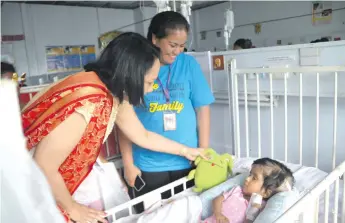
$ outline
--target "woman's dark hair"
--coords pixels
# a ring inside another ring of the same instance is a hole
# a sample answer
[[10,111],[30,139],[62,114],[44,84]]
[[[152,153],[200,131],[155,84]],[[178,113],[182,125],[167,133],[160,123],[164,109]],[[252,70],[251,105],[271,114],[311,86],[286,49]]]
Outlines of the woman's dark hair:
[[93,71],[96,73],[112,94],[122,102],[126,94],[129,99],[129,103],[133,105],[138,105],[144,101],[144,79],[145,75],[152,67],[156,59],[159,59],[159,49],[141,35],[133,32],[126,32],[113,39],[105,48],[98,59],[94,62],[88,64],[84,67],[85,71]]
[[148,29],[147,39],[152,42],[152,38],[153,34],[159,39],[163,38],[167,36],[169,31],[183,29],[188,33],[190,27],[188,22],[183,15],[177,12],[171,11],[165,11],[155,15],[152,19],[150,25]]
[[6,62],[1,62],[1,75],[9,72],[14,73],[16,73],[15,67],[11,64]]
[[263,167],[264,168],[268,167],[270,168],[264,170],[264,181],[263,186],[266,191],[269,190],[273,193],[270,195],[272,195],[278,192],[279,192],[279,188],[280,188],[286,180],[288,184],[289,182],[291,189],[294,185],[295,181],[292,171],[287,167],[283,164],[275,160],[268,158],[261,158],[261,159],[254,160],[253,165],[258,165]]
[[234,44],[234,46],[238,46],[242,48],[243,49],[248,49],[252,48],[252,43],[250,39],[237,39]]

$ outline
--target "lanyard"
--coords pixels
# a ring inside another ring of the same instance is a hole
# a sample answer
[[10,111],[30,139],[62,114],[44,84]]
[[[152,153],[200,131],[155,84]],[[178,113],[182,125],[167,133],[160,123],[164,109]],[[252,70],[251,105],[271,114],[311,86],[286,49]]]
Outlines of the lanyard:
[[168,76],[166,86],[166,87],[165,89],[160,79],[158,78],[157,77],[157,81],[163,90],[164,96],[165,94],[166,102],[166,103],[170,103],[170,97],[168,87],[170,82],[171,70],[172,65],[170,65],[169,68]]

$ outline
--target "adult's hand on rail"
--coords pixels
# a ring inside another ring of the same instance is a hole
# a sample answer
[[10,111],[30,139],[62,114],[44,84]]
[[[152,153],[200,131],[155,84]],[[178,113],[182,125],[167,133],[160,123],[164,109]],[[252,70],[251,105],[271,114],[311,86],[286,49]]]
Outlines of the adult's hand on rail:
[[141,170],[134,165],[132,164],[133,165],[128,165],[124,167],[124,169],[125,179],[130,187],[134,187],[136,178],[138,175],[141,176]]
[[109,222],[105,219],[104,218],[106,217],[106,213],[102,211],[99,211],[95,209],[89,208],[88,207],[83,205],[76,202],[75,201],[72,207],[68,212],[69,215],[72,220],[78,223],[96,223],[98,222],[107,223]]

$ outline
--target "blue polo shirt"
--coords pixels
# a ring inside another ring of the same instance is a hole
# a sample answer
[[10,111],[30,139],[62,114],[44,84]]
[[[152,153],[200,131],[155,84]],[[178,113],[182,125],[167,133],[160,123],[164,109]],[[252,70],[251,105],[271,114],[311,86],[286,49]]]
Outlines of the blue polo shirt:
[[[176,58],[172,65],[161,66],[158,76],[165,89],[170,69],[170,80],[168,88],[170,97],[170,104],[168,104],[162,88],[157,79],[154,84],[154,91],[144,96],[146,107],[141,106],[135,108],[136,114],[146,129],[178,142],[192,148],[198,147],[197,117],[195,109],[202,106],[209,105],[214,102],[215,99],[203,74],[200,66],[193,56],[181,53]],[[133,154],[134,164],[140,169],[147,172],[156,172],[180,170],[190,168],[189,160],[181,156],[157,152],[142,148],[133,143]],[[163,113],[171,111],[176,113],[176,130],[172,131],[164,131]]]

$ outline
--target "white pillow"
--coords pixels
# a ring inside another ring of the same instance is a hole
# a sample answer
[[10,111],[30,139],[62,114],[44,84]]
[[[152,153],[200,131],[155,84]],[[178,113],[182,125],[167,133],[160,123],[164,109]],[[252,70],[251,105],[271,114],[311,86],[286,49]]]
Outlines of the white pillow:
[[[233,157],[234,164],[233,167],[233,172],[236,173],[240,173],[249,172],[251,169],[252,164],[256,159],[260,159],[256,157],[244,157],[238,158],[234,156]],[[282,163],[288,167],[293,173],[300,169],[303,166],[299,164],[288,163],[275,159],[278,161]]]
[[[269,223],[274,222],[286,211],[298,200],[299,196],[299,192],[295,189],[291,190],[293,191],[287,191],[278,193],[271,197],[267,202],[264,209],[263,210],[257,217],[254,222],[255,223]],[[284,219],[284,223],[297,222],[294,220],[297,220],[299,216],[296,216],[297,219]]]

